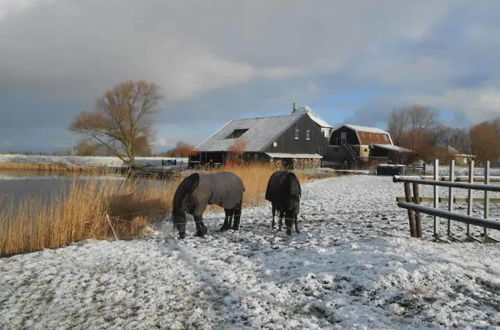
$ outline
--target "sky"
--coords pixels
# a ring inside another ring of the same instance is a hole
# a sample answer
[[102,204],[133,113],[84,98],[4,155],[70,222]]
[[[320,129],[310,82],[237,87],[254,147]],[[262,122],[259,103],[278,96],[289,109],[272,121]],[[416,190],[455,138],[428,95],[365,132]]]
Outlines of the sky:
[[469,1],[455,0],[425,1],[375,0],[366,1],[224,0],[115,1],[79,0],[0,0],[0,151],[24,151],[47,152],[69,150],[81,137],[67,130],[71,121],[79,112],[95,110],[95,101],[109,89],[123,81],[141,79],[159,84],[163,97],[155,126],[154,151],[164,151],[180,140],[196,145],[231,119],[284,114],[291,112],[293,102],[310,107],[333,126],[348,123],[386,128],[391,111],[416,104],[429,106],[436,110],[445,125],[465,127],[500,116],[500,1]]

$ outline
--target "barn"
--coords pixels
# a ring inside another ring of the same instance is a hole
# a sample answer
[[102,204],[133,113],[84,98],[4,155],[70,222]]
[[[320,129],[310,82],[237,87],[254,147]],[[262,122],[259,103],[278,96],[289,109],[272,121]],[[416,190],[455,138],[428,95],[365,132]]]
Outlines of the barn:
[[326,156],[331,165],[340,164],[348,164],[373,162],[377,163],[393,161],[398,162],[412,151],[408,149],[394,145],[390,134],[386,131],[378,128],[355,125],[345,124],[333,131],[329,141],[329,148]]
[[[232,159],[237,158],[247,162],[256,161],[268,161],[287,168],[307,168],[320,167],[323,156],[327,152],[329,138],[333,128],[310,108],[298,106],[294,103],[292,113],[285,115],[231,120],[207,139],[197,146],[198,155],[190,157],[190,166],[217,166],[223,164]],[[242,149],[242,155],[230,151],[239,145]]]

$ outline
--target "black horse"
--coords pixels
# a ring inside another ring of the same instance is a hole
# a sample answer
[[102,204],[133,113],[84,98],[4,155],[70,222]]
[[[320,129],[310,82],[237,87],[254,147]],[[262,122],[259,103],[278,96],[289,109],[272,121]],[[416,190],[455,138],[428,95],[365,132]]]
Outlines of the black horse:
[[285,223],[287,227],[287,234],[291,236],[293,223],[295,225],[295,229],[298,234],[299,232],[297,221],[297,216],[299,212],[301,192],[301,188],[299,180],[293,172],[285,171],[277,171],[272,174],[269,180],[266,191],[265,199],[272,203],[272,213],[273,217],[272,222],[272,227],[274,230],[275,222],[275,215],[276,211],[279,211],[279,230],[281,230],[283,217],[285,217]]
[[172,217],[173,222],[179,233],[181,239],[185,237],[186,223],[186,213],[193,215],[196,226],[196,236],[202,237],[207,233],[207,229],[203,222],[202,215],[208,205],[214,204],[223,207],[225,211],[225,219],[221,231],[231,229],[231,223],[234,216],[233,230],[239,230],[242,202],[242,197],[245,189],[241,180],[237,175],[229,172],[219,172],[214,174],[198,173],[190,175],[181,182],[174,195]]

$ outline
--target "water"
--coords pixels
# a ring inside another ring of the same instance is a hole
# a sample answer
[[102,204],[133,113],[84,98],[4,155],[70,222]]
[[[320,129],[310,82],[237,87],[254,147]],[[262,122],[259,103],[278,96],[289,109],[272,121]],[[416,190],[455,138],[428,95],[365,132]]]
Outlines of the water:
[[118,183],[123,182],[124,177],[113,175],[79,175],[64,173],[49,173],[33,171],[22,171],[0,170],[0,201],[8,201],[12,200],[16,204],[20,201],[26,198],[40,198],[48,202],[53,195],[66,194],[73,183],[84,185],[89,179],[96,179],[105,181],[110,180],[114,180]]

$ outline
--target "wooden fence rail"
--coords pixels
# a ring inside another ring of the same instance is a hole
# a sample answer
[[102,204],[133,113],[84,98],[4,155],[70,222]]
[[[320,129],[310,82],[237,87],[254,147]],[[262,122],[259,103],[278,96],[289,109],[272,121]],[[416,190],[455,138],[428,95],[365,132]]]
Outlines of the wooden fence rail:
[[[433,216],[433,234],[436,239],[439,239],[437,218],[443,218],[448,220],[447,225],[447,235],[452,239],[459,240],[452,235],[452,230],[451,221],[458,221],[466,224],[466,234],[468,239],[478,241],[478,238],[472,236],[470,230],[470,225],[480,226],[484,228],[482,235],[486,241],[493,242],[499,242],[488,236],[487,229],[491,229],[500,230],[500,221],[489,219],[489,208],[491,200],[488,196],[488,192],[500,192],[500,185],[494,185],[490,184],[490,177],[489,173],[490,165],[489,161],[485,164],[483,183],[474,183],[474,162],[472,161],[469,166],[469,180],[467,183],[463,182],[455,182],[455,177],[454,173],[455,167],[454,161],[451,161],[450,168],[449,181],[440,181],[439,172],[439,160],[434,160],[434,180],[422,179],[417,177],[399,176],[394,176],[392,181],[404,183],[405,196],[403,202],[398,198],[398,207],[406,209],[408,212],[410,231],[411,237],[422,237],[421,220],[421,213],[427,214]],[[460,199],[454,197],[455,188],[462,189],[467,189],[467,213],[466,215],[453,212],[455,202]],[[472,216],[472,206],[474,201],[479,199],[472,197],[472,190],[483,191],[484,197],[479,200],[484,204],[483,218]],[[429,185],[433,187],[433,207],[419,205],[421,201],[429,200],[429,198],[420,196],[419,189],[419,185]],[[448,187],[448,199],[440,198],[438,187]],[[447,199],[448,205],[448,210],[439,209],[439,202]]]

